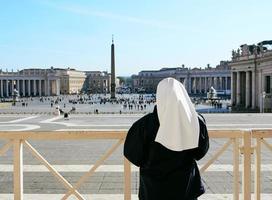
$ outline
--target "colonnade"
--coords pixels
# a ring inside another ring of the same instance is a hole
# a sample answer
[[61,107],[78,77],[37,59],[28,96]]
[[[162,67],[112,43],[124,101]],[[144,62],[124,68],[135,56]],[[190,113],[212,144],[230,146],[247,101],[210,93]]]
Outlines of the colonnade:
[[57,79],[48,80],[42,79],[25,79],[19,78],[17,79],[5,77],[0,77],[0,97],[4,97],[8,98],[13,96],[15,91],[17,91],[19,95],[24,97],[35,96],[42,96],[59,95],[60,93],[60,81]]
[[206,75],[205,77],[201,76],[195,76],[197,77],[192,76],[190,77],[186,77],[180,78],[180,81],[184,84],[186,89],[187,89],[188,93],[192,94],[196,94],[207,93],[210,89],[212,87],[216,90],[230,90],[231,88],[231,77],[229,76],[207,77]]
[[256,106],[256,75],[254,70],[252,71],[242,71],[232,72],[231,76],[231,81],[232,89],[231,93],[232,105],[239,106],[247,108],[251,108],[250,107],[254,109]]

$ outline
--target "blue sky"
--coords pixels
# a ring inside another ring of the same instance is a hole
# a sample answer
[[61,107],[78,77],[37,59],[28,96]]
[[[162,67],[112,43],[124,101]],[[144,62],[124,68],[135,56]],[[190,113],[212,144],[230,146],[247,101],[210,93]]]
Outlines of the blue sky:
[[110,71],[110,53],[111,35],[114,34],[116,51],[116,75],[130,75],[135,74],[142,70],[148,70],[159,69],[163,67],[178,67],[184,64],[189,67],[205,67],[209,62],[213,67],[222,60],[229,60],[231,56],[231,50],[245,43],[251,44],[264,40],[272,39],[272,28],[271,24],[272,14],[272,1],[268,0],[186,0],[139,0],[135,1],[101,0],[12,0],[8,1],[0,0],[0,67],[4,70],[19,69],[33,67],[47,68],[51,66],[58,67],[73,67],[80,70],[105,70]]

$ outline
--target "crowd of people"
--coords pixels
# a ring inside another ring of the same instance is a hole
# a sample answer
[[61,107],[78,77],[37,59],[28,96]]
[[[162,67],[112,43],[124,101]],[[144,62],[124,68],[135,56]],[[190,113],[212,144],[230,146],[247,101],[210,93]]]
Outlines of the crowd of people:
[[131,112],[129,113],[138,112],[149,112],[148,108],[154,107],[155,101],[155,95],[145,94],[117,94],[116,98],[112,99],[109,94],[105,95],[106,94],[95,94],[91,95],[62,95],[58,96],[36,97],[24,97],[18,99],[14,106],[23,108],[27,107],[32,108],[36,106],[37,107],[45,109],[48,104],[48,109],[54,112],[57,107],[61,110],[60,114],[67,112],[72,108],[75,112],[79,107],[79,110],[84,108],[88,108],[88,104],[90,109],[84,109],[85,112],[98,114],[104,112],[109,112],[122,113]]
[[[60,114],[69,113],[72,109],[74,113],[90,113],[88,114],[117,113],[121,114],[130,113],[145,113],[152,112],[153,108],[156,103],[156,94],[117,94],[116,98],[112,99],[109,94],[96,94],[88,95],[62,95],[58,96],[36,97],[27,97],[19,98],[15,105],[20,111],[20,107],[23,112],[30,112],[31,108],[38,111],[50,113],[55,112],[57,105],[60,110]],[[209,106],[218,110],[222,109],[222,102],[218,101],[215,101],[208,103],[196,98],[192,98],[192,101],[198,109],[202,105]]]

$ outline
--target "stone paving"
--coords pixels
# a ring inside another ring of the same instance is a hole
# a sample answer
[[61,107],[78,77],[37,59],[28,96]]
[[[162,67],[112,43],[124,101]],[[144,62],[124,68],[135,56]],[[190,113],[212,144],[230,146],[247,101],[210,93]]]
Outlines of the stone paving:
[[[92,114],[79,114],[71,115],[69,120],[64,120],[63,116],[43,115],[16,115],[4,114],[0,115],[0,131],[10,130],[14,131],[31,130],[35,131],[80,130],[103,129],[128,129],[132,123],[145,114],[139,113],[137,114],[100,114],[96,115]],[[64,141],[29,141],[48,161],[51,165],[75,166],[76,169],[80,169],[84,166],[92,165],[114,142],[113,140]],[[104,164],[104,166],[109,166],[109,171],[98,171],[78,190],[84,194],[94,194],[93,198],[86,197],[88,199],[121,199],[123,192],[123,175],[122,171],[115,171],[114,167],[121,168],[123,163],[122,150],[122,145]],[[231,170],[232,156],[232,150],[228,149],[219,159],[215,161],[213,168],[203,174],[203,178],[206,188],[206,194],[200,199],[231,199],[232,187],[232,174]],[[27,169],[24,173],[24,191],[26,195],[26,199],[60,199],[61,195],[66,192],[63,186],[48,172],[42,169],[33,172]],[[209,129],[230,129],[253,128],[272,128],[272,114],[204,114],[208,125]],[[5,156],[0,157],[0,199],[12,199],[12,170],[8,169],[12,162],[12,150],[10,149]],[[272,199],[272,154],[267,149],[263,148],[262,157],[262,163],[266,170],[262,172],[262,192],[265,199]],[[221,147],[226,140],[222,139],[211,139],[211,147],[206,157],[198,163],[200,165],[204,164],[213,154],[217,149]],[[69,171],[63,169],[60,173],[70,182],[73,184],[84,174],[83,170],[78,172],[73,170]],[[32,169],[41,165],[24,147],[24,165],[28,165]],[[133,198],[137,199],[136,195],[138,188],[139,180],[139,175],[136,168],[132,173],[132,186],[131,190],[134,195]],[[0,147],[4,144],[4,140],[0,140]],[[36,194],[41,194],[37,198]],[[272,143],[271,138],[268,142]]]
[[[88,113],[89,114],[93,114],[97,108],[100,113],[104,114],[115,113],[120,113],[120,111],[123,113],[133,114],[138,113],[147,113],[153,110],[154,104],[151,100],[153,99],[152,95],[144,95],[143,97],[144,101],[139,98],[139,95],[135,94],[128,95],[129,94],[117,95],[118,103],[112,103],[108,101],[101,103],[101,99],[109,100],[109,95],[95,95],[89,96],[85,95],[81,96],[74,95],[53,97],[45,97],[41,98],[37,97],[29,98],[20,98],[14,107],[11,102],[7,103],[0,103],[0,114],[30,114],[47,115],[51,114],[55,111],[56,105],[66,112],[69,112],[73,107],[76,108],[75,113],[80,114]],[[216,109],[207,103],[205,104],[198,104],[195,106],[198,111],[208,113],[210,112],[215,113],[222,112],[226,113],[231,111],[225,107],[231,102],[228,100],[221,100],[223,105],[221,109]],[[128,104],[133,105],[131,109],[123,105],[128,105]],[[124,103],[123,99],[124,100],[129,100],[129,104],[128,102]],[[10,101],[12,99],[6,99]],[[84,99],[81,102],[80,99]],[[28,106],[23,106],[23,104],[26,105]],[[140,106],[143,105],[143,108]],[[140,104],[139,102],[143,102]]]

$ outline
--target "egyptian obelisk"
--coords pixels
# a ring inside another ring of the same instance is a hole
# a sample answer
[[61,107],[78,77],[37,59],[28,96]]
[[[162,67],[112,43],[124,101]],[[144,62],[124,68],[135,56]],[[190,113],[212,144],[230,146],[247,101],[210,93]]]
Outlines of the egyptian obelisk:
[[116,88],[115,79],[115,61],[114,46],[114,40],[112,35],[111,53],[111,99],[115,99],[115,92]]

